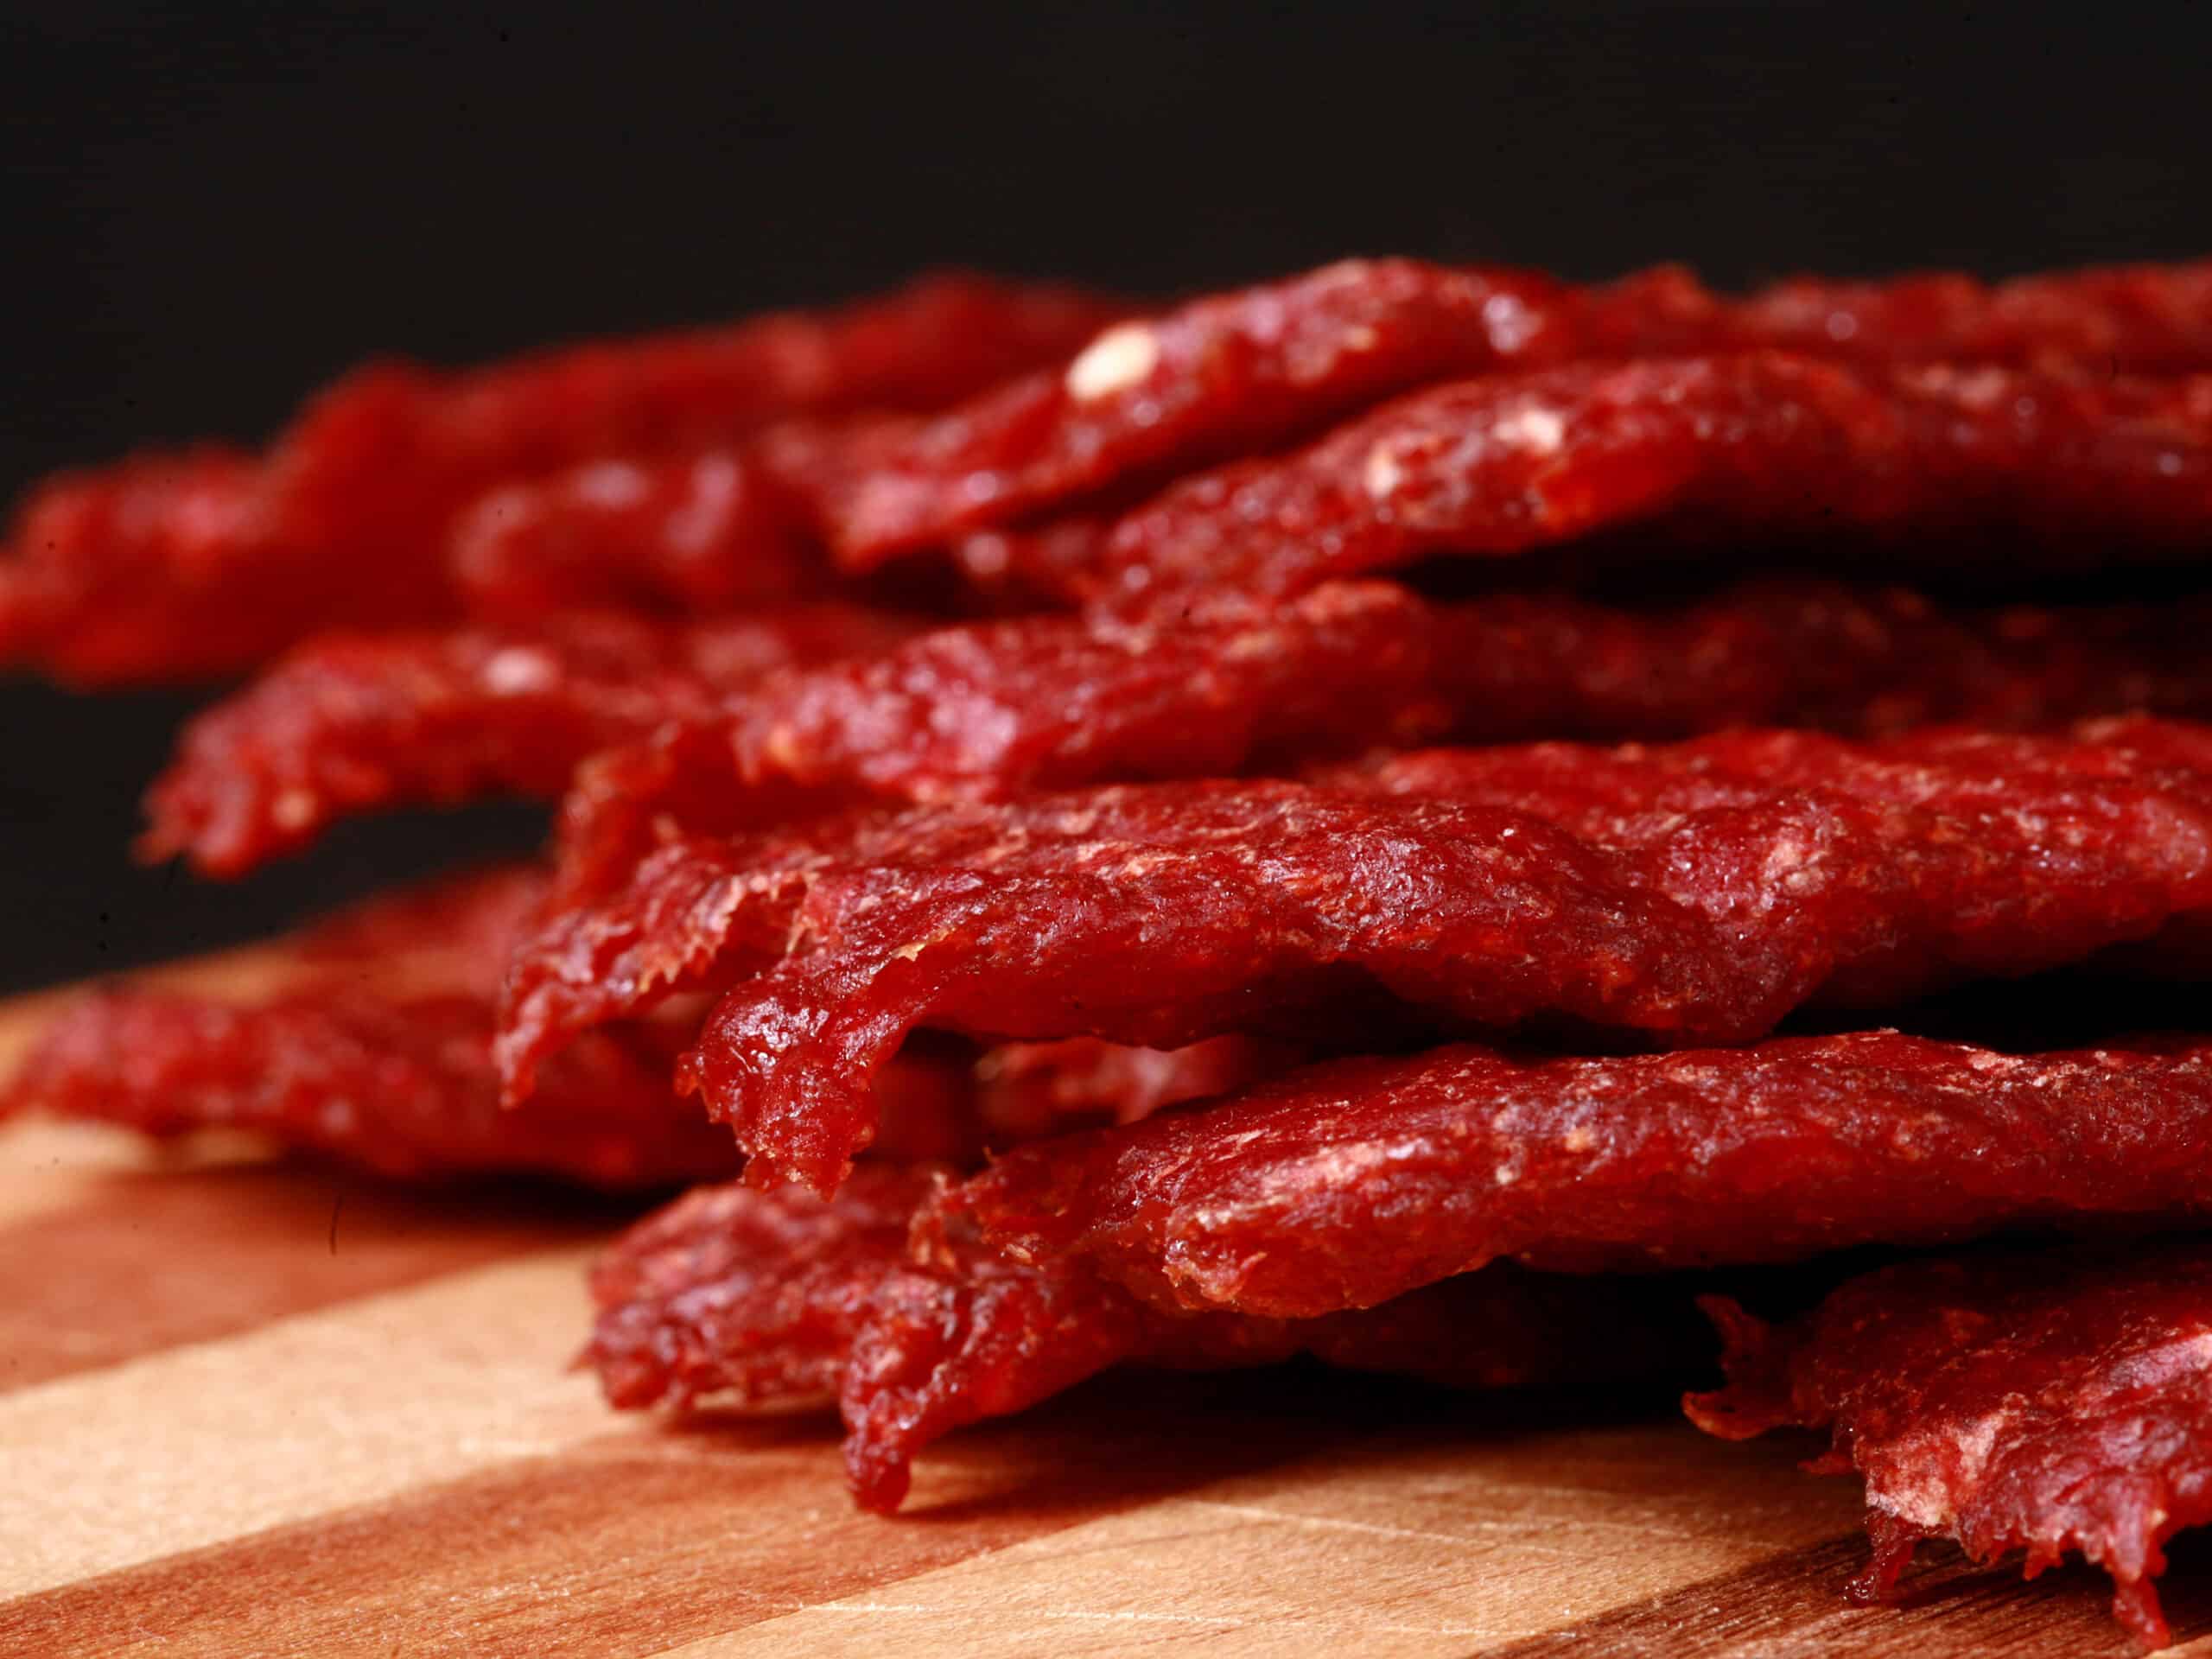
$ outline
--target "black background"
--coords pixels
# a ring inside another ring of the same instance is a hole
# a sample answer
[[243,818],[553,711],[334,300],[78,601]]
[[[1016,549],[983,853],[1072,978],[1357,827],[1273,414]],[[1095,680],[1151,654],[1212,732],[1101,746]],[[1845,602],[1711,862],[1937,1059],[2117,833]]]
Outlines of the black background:
[[[2212,244],[2212,155],[2205,105],[2212,6],[2075,8],[2063,33],[2015,5],[1743,3],[1232,7],[1049,4],[1018,9],[725,4],[599,11],[549,3],[411,16],[300,5],[175,8],[15,1],[0,29],[7,415],[0,437],[0,488],[147,440],[266,434],[309,385],[371,351],[462,362],[535,342],[850,294],[945,261],[1162,290],[1248,278],[1361,251],[1503,258],[1592,277],[1660,258],[1685,258],[1727,285],[1807,267],[1853,274],[1933,264],[1999,275],[2041,264],[2195,254]],[[318,854],[230,889],[126,866],[136,796],[191,697],[160,694],[91,700],[1,684],[0,985],[29,984],[245,936],[381,878],[535,834],[532,816],[515,810],[353,826]]]

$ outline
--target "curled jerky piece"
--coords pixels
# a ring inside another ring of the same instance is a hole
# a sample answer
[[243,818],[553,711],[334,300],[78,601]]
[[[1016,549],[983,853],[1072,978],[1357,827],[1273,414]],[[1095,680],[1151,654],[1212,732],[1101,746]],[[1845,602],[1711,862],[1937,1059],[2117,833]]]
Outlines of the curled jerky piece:
[[1725,1298],[1707,1305],[1727,1343],[1727,1388],[1685,1400],[1691,1418],[1713,1434],[1742,1440],[1783,1425],[1833,1430],[1834,1450],[1808,1466],[1817,1472],[1860,1471],[1866,1478],[1874,1562],[1849,1588],[1854,1600],[1886,1598],[1922,1539],[1951,1537],[1979,1562],[2023,1551],[2029,1576],[2076,1552],[2112,1574],[2116,1616],[2149,1647],[2170,1640],[2153,1582],[2165,1567],[2165,1541],[2212,1516],[2212,1256],[2201,1241],[2147,1241],[2125,1251],[2044,1253],[1910,1262],[1849,1281],[1808,1315],[1776,1328],[1751,1318]]
[[705,1400],[747,1408],[834,1396],[845,1420],[848,1482],[864,1507],[888,1512],[906,1497],[913,1456],[947,1432],[984,1418],[1017,1412],[1113,1365],[1128,1362],[1199,1368],[1264,1364],[1309,1351],[1334,1364],[1406,1373],[1460,1387],[1661,1375],[1689,1357],[1672,1289],[1495,1272],[1459,1279],[1369,1313],[1298,1322],[1159,1313],[1071,1264],[1018,1268],[949,1237],[924,1262],[909,1257],[906,1221],[940,1175],[925,1169],[868,1166],[828,1203],[789,1186],[766,1192],[735,1185],[699,1190],[629,1231],[594,1269],[591,1287],[600,1311],[588,1355],[613,1405],[690,1407]]
[[1743,301],[1713,296],[1681,270],[1662,270],[1593,289],[1573,289],[1534,272],[1392,260],[1351,260],[1109,328],[1058,372],[1039,372],[943,415],[887,454],[872,454],[831,494],[829,510],[841,556],[856,568],[981,526],[1009,524],[1059,503],[1281,443],[1392,394],[1421,385],[1585,359],[1722,352],[1769,346],[1866,362],[1986,362],[2110,374],[2212,371],[2212,264],[2059,273],[1987,288],[1961,276],[1918,276],[1872,284],[1795,280]]
[[1083,598],[1117,606],[1240,604],[1300,592],[1321,580],[1409,563],[1431,554],[1497,558],[1637,525],[1698,539],[1732,536],[1915,537],[1914,560],[1936,556],[1922,538],[1990,531],[2040,541],[2094,542],[2100,558],[2212,543],[2212,380],[2085,382],[1984,367],[1865,368],[1764,353],[1745,356],[1586,365],[1446,385],[1390,404],[1287,459],[1249,461],[1182,481],[1106,530],[1088,566],[1051,550],[1052,571]]
[[989,799],[1094,782],[1272,771],[1337,753],[1435,740],[1496,742],[1543,737],[1673,737],[1744,725],[1808,726],[1873,735],[1947,719],[2024,730],[2101,712],[2212,713],[2211,604],[1950,609],[1903,591],[1789,578],[1743,583],[1680,609],[1624,610],[1560,594],[1500,594],[1463,604],[1437,604],[1389,582],[1330,582],[1258,615],[1185,623],[1052,615],[942,630],[874,657],[773,675],[703,724],[682,716],[635,748],[596,758],[577,778],[562,818],[563,890],[574,897],[603,890],[650,849],[662,824],[698,834],[733,832],[802,806],[865,799]]
[[[89,683],[199,675],[243,669],[317,627],[418,625],[454,617],[462,602],[447,568],[447,532],[456,513],[490,490],[601,458],[686,452],[721,443],[792,415],[828,416],[880,408],[927,410],[1068,352],[1122,308],[1070,289],[953,275],[925,278],[889,296],[823,314],[779,314],[721,328],[564,348],[461,372],[382,364],[358,371],[316,397],[261,459],[224,449],[143,459],[56,480],[33,494],[18,516],[0,572],[0,655]],[[519,581],[509,558],[504,577],[480,561],[469,566],[468,584],[514,602]],[[664,566],[655,578],[682,591],[681,572]],[[711,478],[699,511],[715,511]]]
[[1526,1059],[1468,1046],[1403,1058],[1347,1059],[1290,1073],[1202,1109],[1020,1147],[942,1197],[937,1208],[1020,1262],[1076,1255],[1157,1306],[1299,1317],[1370,1305],[1505,1256],[1542,1268],[1587,1271],[1790,1262],[1840,1247],[1961,1239],[2011,1225],[2178,1220],[2212,1205],[2212,1043],[2022,1055],[1878,1032],[1768,1041],[1751,1047],[1611,1058]]
[[828,604],[720,621],[672,624],[598,613],[433,633],[324,636],[294,650],[246,690],[194,719],[180,740],[178,758],[148,793],[151,826],[141,849],[153,858],[183,853],[205,872],[231,876],[310,840],[332,821],[351,813],[408,802],[451,804],[495,792],[552,798],[564,788],[577,761],[598,749],[639,739],[669,719],[705,720],[733,693],[780,666],[880,652],[912,631],[913,624],[884,614]]
[[[812,864],[764,874],[740,851],[735,879],[679,845],[650,861],[609,906],[570,915],[522,954],[510,979],[509,1063],[556,1041],[556,1032],[650,1000],[670,979],[733,983],[677,1072],[765,1168],[830,1189],[869,1132],[869,1076],[918,1025],[1027,1040],[1081,1034],[1155,1047],[1304,1021],[1361,992],[1466,1027],[1605,1028],[1665,1046],[1751,1040],[1801,1005],[1881,1006],[1949,983],[2062,966],[2212,907],[2212,730],[2143,721],[2058,739],[1943,734],[1859,745],[1796,733],[1721,736],[1661,749],[1446,751],[1374,767],[1340,789],[1273,783],[1135,786],[864,821],[846,848],[817,841]],[[611,940],[632,966],[579,993],[576,969]]]

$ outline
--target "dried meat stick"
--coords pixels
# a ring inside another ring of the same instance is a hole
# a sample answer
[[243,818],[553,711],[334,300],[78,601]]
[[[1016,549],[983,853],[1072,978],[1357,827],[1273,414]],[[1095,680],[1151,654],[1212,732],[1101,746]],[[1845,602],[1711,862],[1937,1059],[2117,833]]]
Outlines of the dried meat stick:
[[197,716],[184,731],[176,760],[149,791],[145,856],[188,855],[202,872],[229,876],[307,843],[337,817],[408,802],[452,804],[492,794],[557,797],[578,761],[599,749],[641,739],[667,720],[709,718],[724,696],[754,683],[776,667],[880,652],[913,631],[914,624],[887,614],[825,603],[717,621],[673,623],[606,613],[573,614],[441,632],[321,636],[290,652],[245,692]]
[[1864,1475],[1874,1561],[1848,1588],[1854,1601],[1887,1599],[1921,1541],[1948,1536],[1980,1563],[2024,1551],[2030,1578],[2074,1552],[2104,1568],[2114,1580],[2114,1615],[2148,1648],[2171,1640],[2155,1589],[2170,1537],[2212,1519],[2212,1261],[2202,1241],[2182,1238],[2085,1253],[2081,1249],[1908,1262],[1848,1281],[1812,1313],[1778,1328],[1753,1319],[1725,1298],[1707,1305],[1727,1343],[1727,1388],[1685,1400],[1691,1419],[1719,1437],[1742,1440],[1783,1425],[1833,1431],[1834,1450],[1807,1465],[1813,1472]]
[[1503,1257],[1549,1270],[1613,1271],[1790,1262],[1859,1244],[1939,1243],[2017,1226],[2175,1223],[2204,1213],[2212,1194],[2212,1042],[2190,1040],[2021,1056],[1883,1031],[1770,1040],[1748,1047],[1608,1058],[1523,1058],[1465,1046],[1409,1057],[1345,1059],[1292,1072],[1204,1108],[1020,1147],[937,1199],[937,1210],[1021,1262],[1075,1255],[1156,1306],[1295,1318],[1367,1306]]
[[[1909,541],[1915,566],[1986,559],[1986,543],[2088,546],[2100,562],[2197,552],[2212,544],[2212,376],[2177,381],[2075,381],[1987,367],[1865,368],[1775,353],[1572,366],[1443,385],[1386,405],[1292,456],[1241,463],[1187,479],[1103,529],[1087,562],[1051,544],[1039,582],[1060,581],[1073,596],[1116,607],[1236,606],[1296,594],[1323,580],[1409,564],[1428,556],[1501,558],[1637,528],[1689,545],[1728,537]],[[1010,559],[1036,563],[1016,539]]]
[[830,492],[825,505],[842,559],[864,569],[902,550],[947,543],[963,531],[1034,518],[1047,509],[1298,439],[1395,393],[1425,385],[1581,360],[1777,348],[1863,363],[1985,362],[2100,376],[2212,371],[2212,263],[2056,273],[1987,288],[1963,276],[1918,276],[1872,284],[1794,280],[1742,301],[1713,296],[1681,271],[1669,269],[1580,289],[1530,271],[1389,260],[1351,260],[1112,327],[1056,372],[1040,372],[944,414],[886,453],[872,452]]
[[645,743],[596,758],[577,775],[562,815],[563,891],[575,898],[606,890],[651,849],[666,824],[696,834],[733,832],[826,804],[888,800],[995,799],[1088,783],[1268,772],[1378,745],[1565,738],[1667,738],[1741,726],[1802,726],[1878,735],[1942,720],[2027,730],[2098,713],[2212,714],[2212,664],[2203,650],[2212,603],[1957,610],[1897,590],[1784,578],[1742,583],[1679,609],[1624,610],[1560,594],[1503,594],[1442,605],[1386,582],[1325,583],[1273,611],[1211,622],[1131,624],[1108,617],[1045,616],[944,629],[876,656],[773,675],[702,723],[679,710]]
[[907,1218],[937,1179],[931,1170],[871,1166],[828,1203],[789,1187],[765,1193],[739,1185],[701,1189],[630,1230],[595,1268],[591,1287],[600,1313],[587,1356],[615,1406],[688,1408],[704,1399],[746,1408],[835,1397],[845,1419],[848,1483],[863,1507],[887,1513],[907,1496],[912,1458],[948,1431],[1020,1410],[1112,1366],[1129,1363],[1205,1369],[1266,1364],[1306,1351],[1348,1368],[1396,1371],[1466,1388],[1663,1376],[1695,1351],[1682,1336],[1677,1292],[1623,1283],[1493,1272],[1459,1279],[1368,1313],[1300,1322],[1160,1314],[1078,1269],[1017,1268],[948,1239],[927,1264],[908,1259]]
[[[203,675],[245,668],[315,628],[421,625],[456,617],[461,601],[447,571],[447,532],[455,515],[492,489],[598,459],[685,451],[728,442],[771,422],[885,408],[929,410],[1065,353],[1125,308],[1068,289],[955,274],[923,279],[880,298],[822,313],[780,313],[728,327],[556,349],[485,368],[446,372],[389,363],[359,370],[315,397],[262,458],[226,448],[143,458],[55,479],[32,493],[18,513],[0,569],[0,657],[88,684]],[[756,577],[790,562],[771,544]],[[500,587],[481,566],[469,566],[480,591]]]
[[1878,1007],[1944,984],[2065,965],[2212,907],[2212,729],[2145,721],[2094,723],[2065,738],[1939,733],[1859,745],[1804,734],[1743,734],[1653,749],[1589,750],[1567,745],[1419,754],[1343,773],[1329,787],[1270,781],[1135,786],[859,817],[790,841],[679,842],[655,855],[607,902],[560,912],[518,953],[506,985],[500,1062],[515,1095],[564,1033],[638,1012],[676,989],[729,988],[678,1071],[764,1168],[831,1189],[868,1133],[868,1076],[918,1025],[1028,1041],[1076,1035],[1169,1049],[1228,1031],[1261,1031],[1363,993],[1485,1029],[1560,1020],[1668,1046],[1751,1040],[1807,1002]]

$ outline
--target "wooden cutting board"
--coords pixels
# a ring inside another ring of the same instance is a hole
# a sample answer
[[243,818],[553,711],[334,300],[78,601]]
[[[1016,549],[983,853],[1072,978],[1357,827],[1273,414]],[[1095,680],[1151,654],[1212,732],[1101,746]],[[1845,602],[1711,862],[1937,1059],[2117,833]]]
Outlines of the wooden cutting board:
[[[580,1656],[1279,1654],[1732,1656],[2126,1655],[2101,1575],[2076,1566],[2027,1585],[1933,1549],[1903,1611],[1850,1609],[1838,1588],[1864,1557],[1854,1483],[1797,1474],[1804,1441],[1728,1446],[1705,1440],[1662,1408],[1594,1425],[1559,1402],[1471,1400],[1297,1370],[1217,1379],[1107,1378],[1027,1417],[959,1435],[925,1458],[908,1511],[888,1522],[855,1513],[840,1489],[834,1425],[811,1417],[675,1427],[611,1414],[568,1362],[586,1325],[579,1268],[620,1213],[505,1191],[434,1200],[219,1146],[164,1157],[105,1129],[29,1122],[0,1134],[0,1656],[477,1655]],[[2166,1595],[2183,1653],[2212,1653],[2212,1553],[2183,1545]],[[47,1006],[34,998],[0,1011],[0,1066]],[[183,974],[249,983],[266,965],[250,954]]]

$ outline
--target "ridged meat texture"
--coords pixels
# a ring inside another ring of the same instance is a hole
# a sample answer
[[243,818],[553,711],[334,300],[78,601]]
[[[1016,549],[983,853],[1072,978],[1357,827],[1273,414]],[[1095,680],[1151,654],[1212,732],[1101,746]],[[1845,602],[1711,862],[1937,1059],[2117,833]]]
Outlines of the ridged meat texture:
[[2075,963],[2212,907],[2212,729],[2148,720],[2095,723],[2066,737],[2008,737],[1946,731],[1865,744],[1799,733],[1735,734],[1611,752],[1563,745],[1421,753],[1344,771],[1326,784],[1212,782],[1127,787],[861,817],[790,840],[681,841],[652,855],[608,900],[560,913],[518,953],[507,983],[500,1061],[517,1094],[564,1033],[636,1012],[678,988],[728,988],[678,1072],[767,1173],[831,1189],[870,1132],[869,1077],[918,1025],[1029,1041],[1077,1035],[1166,1049],[1226,1032],[1313,1026],[1319,1009],[1354,1010],[1377,995],[1459,1026],[1604,1028],[1654,1046],[1750,1041],[1808,1002],[1874,1007],[1949,983]]
[[1856,1600],[1885,1599],[1923,1539],[1953,1538],[1978,1562],[2023,1553],[2030,1577],[2075,1553],[2103,1567],[2115,1582],[2114,1613],[2147,1647],[2170,1640],[2155,1586],[2171,1537],[2212,1518],[2212,1257],[2200,1240],[2148,1240],[2125,1250],[2008,1255],[1909,1262],[1849,1281],[1809,1314],[1776,1328],[1718,1298],[1707,1307],[1726,1339],[1728,1387],[1685,1402],[1693,1421],[1720,1437],[1740,1440],[1784,1425],[1831,1431],[1834,1449],[1808,1468],[1865,1476],[1875,1559],[1849,1589]]
[[866,1166],[828,1203],[789,1186],[766,1192],[739,1185],[700,1189],[629,1231],[596,1267],[591,1287],[600,1312],[587,1356],[615,1406],[772,1405],[835,1397],[845,1421],[848,1484],[864,1507],[888,1512],[907,1496],[912,1459],[930,1443],[963,1425],[1019,1411],[1112,1366],[1131,1363],[1189,1368],[1258,1366],[1306,1351],[1343,1367],[1401,1372],[1452,1386],[1493,1387],[1656,1376],[1680,1370],[1697,1349],[1684,1330],[1675,1288],[1521,1274],[1503,1269],[1452,1281],[1371,1312],[1303,1322],[1160,1314],[1071,1264],[1022,1268],[944,1237],[925,1260],[909,1253],[906,1219],[940,1176],[929,1169]]
[[[1066,353],[1125,308],[1061,287],[1015,285],[958,274],[925,278],[884,297],[826,312],[777,314],[724,327],[560,348],[484,368],[449,372],[388,363],[359,369],[315,397],[263,456],[222,448],[143,457],[52,480],[20,509],[0,570],[0,656],[85,684],[193,677],[240,670],[319,628],[422,625],[457,616],[465,588],[509,608],[531,589],[512,541],[494,557],[471,542],[459,582],[448,565],[448,536],[456,515],[487,492],[583,464],[711,448],[792,416],[831,416],[883,408],[929,410]],[[700,575],[710,596],[741,587],[749,598],[791,561],[789,548],[765,536],[749,555]],[[558,566],[545,579],[556,591],[576,592],[577,540],[539,537],[535,549]],[[663,594],[686,592],[680,559],[649,574]],[[705,516],[745,505],[718,499],[711,478],[690,505]],[[588,591],[606,599],[603,568]]]
[[1742,583],[1676,608],[1624,608],[1550,592],[1440,605],[1389,582],[1330,582],[1258,616],[1176,623],[1049,615],[940,630],[876,656],[775,674],[701,723],[678,708],[647,742],[593,760],[563,806],[563,890],[579,897],[623,874],[671,823],[694,834],[733,832],[829,804],[995,798],[1092,783],[1268,772],[1369,747],[1425,742],[1678,737],[1749,725],[1804,726],[1875,736],[1944,720],[2026,731],[2098,713],[2212,714],[2212,664],[2203,650],[2212,604],[1948,608],[1901,590],[1783,577]]
[[1504,1256],[1545,1269],[1589,1272],[1790,1262],[1859,1244],[1936,1243],[2020,1226],[2178,1223],[2203,1213],[2212,1192],[2212,1044],[2189,1041],[2027,1056],[1877,1032],[1771,1040],[1749,1047],[1618,1058],[1521,1058],[1477,1046],[1340,1061],[1293,1072],[1200,1109],[1020,1147],[939,1197],[937,1212],[1023,1262],[1076,1256],[1157,1306],[1296,1318],[1370,1306]]
[[1298,593],[1325,579],[1404,566],[1430,556],[1497,559],[1637,530],[1653,532],[1656,556],[1727,540],[1903,543],[1889,561],[1924,571],[2051,549],[2050,558],[2078,564],[2202,552],[2212,541],[2212,376],[2174,381],[2075,381],[1989,367],[1859,367],[1770,353],[1742,356],[1590,364],[1441,385],[1384,406],[1291,456],[1249,461],[1186,479],[1102,530],[1087,560],[1050,537],[1036,551],[1015,537],[1006,557],[1032,583],[1119,609],[1235,607]]
[[553,798],[565,788],[578,761],[601,749],[640,740],[669,720],[709,720],[724,701],[780,667],[880,652],[912,632],[914,624],[890,615],[824,603],[716,621],[663,622],[613,613],[581,613],[441,632],[323,636],[294,649],[245,691],[193,719],[179,741],[177,758],[147,796],[150,826],[141,849],[151,857],[186,854],[202,872],[229,876],[306,843],[337,817],[404,803],[451,804],[495,793]]
[[2212,264],[2058,272],[1987,287],[1961,276],[1915,276],[1873,284],[1794,279],[1742,300],[1713,296],[1681,270],[1662,269],[1599,287],[1576,288],[1530,271],[1384,259],[1347,261],[1269,283],[1215,296],[1103,332],[1057,372],[1040,372],[944,414],[899,445],[852,468],[828,503],[840,556],[856,568],[982,526],[1012,524],[1058,505],[1282,444],[1399,391],[1426,385],[1575,361],[1777,348],[1860,363],[1985,363],[2098,376],[2212,371]]

